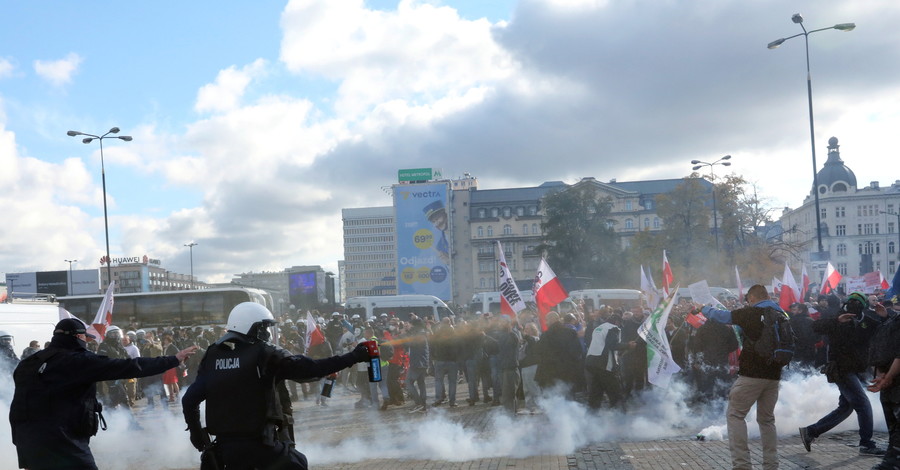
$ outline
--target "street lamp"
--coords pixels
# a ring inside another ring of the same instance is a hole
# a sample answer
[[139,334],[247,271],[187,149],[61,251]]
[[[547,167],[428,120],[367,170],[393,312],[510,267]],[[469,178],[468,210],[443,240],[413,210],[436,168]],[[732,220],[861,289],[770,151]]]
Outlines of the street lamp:
[[696,165],[692,168],[694,172],[705,166],[708,166],[710,171],[710,178],[712,181],[713,186],[712,190],[714,215],[714,230],[717,254],[719,250],[719,243],[718,228],[717,215],[716,192],[714,171],[713,167],[717,165],[726,166],[730,166],[731,155],[727,155],[711,163],[696,160],[692,160],[691,164]]
[[85,144],[88,144],[95,140],[99,140],[101,159],[101,168],[103,197],[104,219],[106,250],[106,255],[105,259],[107,266],[108,285],[112,282],[111,267],[111,263],[109,243],[107,203],[105,173],[105,167],[103,153],[103,140],[110,138],[119,139],[128,142],[133,140],[131,136],[117,136],[109,134],[116,134],[121,130],[117,127],[113,127],[106,133],[100,136],[85,133],[77,131],[69,130],[67,133],[68,136],[87,136],[81,141]]
[[897,217],[897,221],[898,241],[898,245],[896,249],[898,253],[898,258],[900,258],[900,213],[888,212],[882,211],[878,211],[882,214],[887,215],[892,215],[896,217]]
[[190,248],[190,288],[193,289],[193,261],[192,250],[194,246],[198,245],[198,243],[192,241],[192,242],[188,243],[183,245]]
[[69,264],[69,270],[68,289],[69,295],[73,295],[72,282],[72,263],[79,261],[77,260],[63,260]]
[[843,23],[824,28],[807,31],[803,23],[803,18],[799,12],[792,16],[792,21],[797,24],[802,28],[803,32],[785,38],[781,38],[771,42],[767,45],[768,49],[775,49],[788,40],[803,35],[805,42],[808,102],[813,174],[814,195],[816,218],[816,229],[818,248],[818,261],[822,260],[824,250],[821,233],[821,218],[819,200],[819,193],[817,173],[816,152],[814,132],[813,104],[812,95],[808,40],[808,35],[816,32],[833,29],[841,31],[851,31],[857,26],[853,23]]

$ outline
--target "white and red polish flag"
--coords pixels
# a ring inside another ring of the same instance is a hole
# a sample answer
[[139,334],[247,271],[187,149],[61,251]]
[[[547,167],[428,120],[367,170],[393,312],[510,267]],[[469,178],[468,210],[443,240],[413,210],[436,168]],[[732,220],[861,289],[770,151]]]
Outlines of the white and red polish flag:
[[781,290],[783,287],[783,282],[776,277],[773,276],[772,286],[774,295],[780,298],[780,294]]
[[801,278],[801,283],[800,287],[801,293],[800,298],[801,303],[805,299],[806,299],[809,289],[810,282],[810,278],[807,271],[805,263],[802,267]]
[[112,325],[112,315],[114,303],[114,294],[115,282],[113,279],[110,283],[91,326],[87,327],[87,333],[91,334],[96,337],[98,342],[102,342],[105,338],[105,334],[108,327]]
[[744,297],[744,289],[741,278],[739,274],[738,268],[739,267],[735,266],[735,272],[737,285],[739,292],[739,297],[742,301]]
[[526,306],[512,277],[508,267],[502,247],[499,241],[496,241],[496,249],[499,253],[499,288],[501,300],[501,313],[509,316],[516,321],[516,314],[520,311],[527,307]]
[[662,274],[663,280],[663,287],[666,298],[670,295],[670,288],[674,282],[674,276],[671,267],[667,258],[666,252],[667,251],[663,250],[663,270]]
[[790,306],[791,305],[800,301],[800,291],[787,263],[785,263],[785,269],[782,280],[782,285],[779,297],[779,304],[783,310],[788,311]]
[[654,310],[658,306],[662,299],[649,272],[644,270],[642,265],[640,266],[641,276],[641,288],[646,298],[649,308]]
[[537,307],[541,330],[545,331],[547,327],[545,319],[547,314],[556,306],[567,298],[568,294],[560,281],[543,257],[540,262],[533,286],[534,298]]
[[325,343],[325,339],[324,335],[318,327],[315,320],[309,311],[307,311],[306,320],[306,327],[305,342],[306,354],[309,354],[309,349],[314,346]]
[[824,275],[822,283],[821,294],[827,294],[836,289],[837,286],[841,280],[842,276],[833,266],[829,261],[828,263]]

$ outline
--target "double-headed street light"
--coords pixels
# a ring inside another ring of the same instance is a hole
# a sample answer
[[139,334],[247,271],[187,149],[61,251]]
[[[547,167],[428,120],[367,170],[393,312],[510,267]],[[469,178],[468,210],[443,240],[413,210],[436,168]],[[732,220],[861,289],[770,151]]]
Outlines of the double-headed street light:
[[193,271],[193,261],[192,250],[194,246],[198,245],[198,243],[192,241],[192,242],[183,245],[190,248],[190,288],[193,289],[193,276],[194,278]]
[[103,140],[110,138],[119,139],[128,142],[133,140],[131,136],[118,136],[109,134],[117,134],[121,130],[117,127],[113,127],[106,133],[100,136],[85,133],[71,130],[67,132],[67,136],[87,136],[81,141],[85,144],[90,144],[93,140],[98,140],[100,145],[101,165],[104,216],[106,251],[105,261],[107,266],[107,276],[108,286],[112,281],[109,242],[107,204],[105,173],[105,167],[103,155]]
[[712,190],[714,215],[714,231],[717,253],[719,250],[719,241],[717,215],[716,194],[714,170],[713,167],[717,165],[726,166],[730,166],[731,155],[727,155],[711,163],[696,160],[692,160],[691,164],[696,165],[692,168],[694,172],[705,166],[708,166],[710,171],[710,178],[712,181],[713,186]]
[[63,260],[69,264],[69,270],[68,289],[68,293],[69,295],[73,295],[72,283],[72,263],[74,263],[78,261],[79,260],[70,260],[66,259],[68,260]]
[[821,233],[821,218],[819,202],[819,193],[817,173],[816,150],[814,132],[813,106],[811,86],[811,80],[809,54],[808,39],[809,34],[821,31],[828,30],[851,31],[857,26],[853,23],[843,23],[824,28],[807,31],[803,23],[803,18],[799,12],[792,16],[792,21],[797,24],[802,28],[803,32],[785,38],[781,38],[771,42],[767,45],[768,49],[775,49],[788,40],[803,35],[805,42],[807,77],[808,102],[813,172],[813,189],[815,205],[816,219],[816,230],[818,246],[818,259],[815,261],[822,261],[825,256]]

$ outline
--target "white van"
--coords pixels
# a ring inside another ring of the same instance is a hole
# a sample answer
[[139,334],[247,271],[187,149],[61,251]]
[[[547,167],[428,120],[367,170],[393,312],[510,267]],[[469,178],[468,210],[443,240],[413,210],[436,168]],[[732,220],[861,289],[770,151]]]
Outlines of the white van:
[[[720,287],[709,287],[711,295],[717,299],[738,298],[738,295],[726,288]],[[679,288],[676,302],[679,302],[683,300],[692,301],[692,295],[689,288]]]
[[57,304],[49,302],[37,301],[26,301],[16,300],[10,303],[0,303],[0,330],[13,336],[15,353],[19,354],[34,340],[38,341],[42,350],[45,343],[52,338],[54,328],[59,319],[59,309]]
[[[469,304],[468,309],[470,313],[481,312],[490,312],[494,314],[500,313],[500,293],[496,291],[492,292],[480,292],[474,294]],[[533,291],[531,290],[523,290],[519,292],[522,299],[530,309],[536,310]],[[560,313],[566,313],[574,311],[575,305],[571,300],[567,299],[560,303],[555,309]]]
[[626,289],[586,289],[572,291],[568,294],[572,300],[584,302],[585,311],[592,309],[597,309],[601,306],[614,307],[621,307],[627,310],[636,307],[642,307],[642,294],[640,290]]
[[450,316],[454,314],[444,302],[436,297],[428,295],[394,295],[392,296],[363,296],[350,298],[345,303],[345,315],[352,315],[357,314],[368,320],[379,316],[383,313],[395,316],[404,321],[408,321],[412,313],[421,318],[431,317],[436,323],[446,316]]

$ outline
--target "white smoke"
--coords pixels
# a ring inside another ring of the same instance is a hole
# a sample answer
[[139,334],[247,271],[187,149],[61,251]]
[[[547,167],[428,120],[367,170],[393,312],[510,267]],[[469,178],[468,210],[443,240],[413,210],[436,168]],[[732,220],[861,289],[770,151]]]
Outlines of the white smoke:
[[[497,408],[479,407],[478,412],[488,413],[482,426],[467,427],[454,418],[455,411],[432,407],[427,416],[409,415],[404,408],[363,413],[347,408],[347,416],[368,421],[369,434],[355,433],[344,424],[338,429],[329,429],[330,423],[310,423],[316,418],[309,409],[295,409],[298,448],[308,456],[311,465],[321,466],[339,463],[350,463],[373,459],[400,459],[464,461],[503,456],[520,458],[537,455],[566,455],[593,443],[615,441],[640,441],[703,434],[707,440],[726,439],[724,412],[726,397],[695,409],[685,405],[685,398],[691,396],[690,388],[674,381],[668,390],[653,389],[640,396],[640,404],[629,405],[626,412],[603,410],[594,413],[580,404],[563,399],[559,393],[552,391],[539,401],[541,414],[509,416]],[[168,469],[197,468],[200,455],[191,447],[179,406],[171,409],[106,411],[109,430],[100,432],[90,443],[99,467],[106,469]],[[809,425],[824,416],[838,405],[838,390],[820,374],[807,375],[793,374],[782,381],[775,413],[779,436],[796,435],[798,427]],[[15,450],[12,444],[8,419],[0,421],[0,468],[16,468]],[[0,382],[0,412],[8,416],[8,399],[12,394],[12,380]],[[876,394],[870,394],[876,430],[886,431],[883,414]],[[835,431],[858,429],[855,414],[837,427]],[[747,419],[750,436],[758,436],[754,409]],[[332,400],[332,407],[352,406],[345,400]]]

